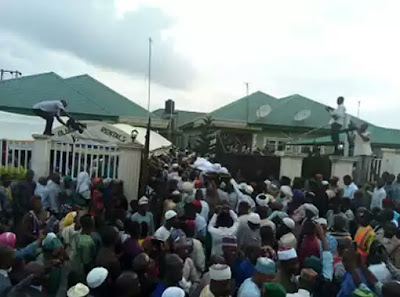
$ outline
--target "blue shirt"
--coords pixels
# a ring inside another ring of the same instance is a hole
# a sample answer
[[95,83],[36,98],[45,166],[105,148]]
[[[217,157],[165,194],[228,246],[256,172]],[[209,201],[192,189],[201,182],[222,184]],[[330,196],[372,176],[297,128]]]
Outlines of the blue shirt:
[[261,297],[261,292],[259,288],[257,286],[252,280],[252,278],[247,278],[240,287],[238,292],[237,297]]
[[[160,282],[161,283],[158,283],[155,289],[151,295],[151,297],[161,297],[164,291],[168,288],[164,283]],[[175,286],[180,287],[178,284]]]
[[[351,297],[353,292],[356,288],[356,286],[353,280],[353,279],[352,275],[348,272],[346,272],[344,276],[340,291],[337,296],[338,297]],[[367,284],[366,278],[365,277],[359,268],[357,270],[360,275],[362,283]]]
[[243,261],[239,266],[238,273],[237,271],[235,282],[236,280],[236,285],[237,287],[241,285],[247,278],[251,278],[254,275],[255,269],[254,265],[247,259]]
[[[335,250],[337,249],[338,243],[336,239],[331,235],[330,234],[326,234],[326,239],[329,247],[329,251],[333,254],[335,254]],[[322,251],[323,251],[322,244],[320,240],[319,239],[320,249]]]

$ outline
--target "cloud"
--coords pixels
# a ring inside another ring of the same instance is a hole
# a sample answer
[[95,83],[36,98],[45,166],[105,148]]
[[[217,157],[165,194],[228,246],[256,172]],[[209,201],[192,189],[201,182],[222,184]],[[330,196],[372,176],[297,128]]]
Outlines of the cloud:
[[157,83],[172,88],[183,89],[188,88],[195,77],[195,68],[181,55],[174,50],[174,39],[166,38],[164,33],[173,23],[159,8],[140,6],[136,10],[125,13],[122,18],[118,16],[112,1],[85,0],[59,1],[46,0],[36,1],[24,0],[20,1],[2,1],[0,13],[0,32],[16,35],[25,41],[35,44],[43,48],[73,55],[98,67],[124,73],[129,75],[142,77],[147,75],[148,55],[148,39],[151,35],[153,42],[153,72],[152,79]]

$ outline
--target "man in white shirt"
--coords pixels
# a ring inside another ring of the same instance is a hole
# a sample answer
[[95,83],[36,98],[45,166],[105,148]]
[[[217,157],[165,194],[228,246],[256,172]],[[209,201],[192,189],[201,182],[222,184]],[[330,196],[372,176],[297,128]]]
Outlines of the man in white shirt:
[[370,209],[372,210],[375,208],[383,209],[382,203],[383,199],[385,199],[387,195],[385,189],[384,190],[385,181],[381,178],[378,179],[378,180],[375,188],[372,195]]
[[347,175],[343,177],[343,181],[345,185],[344,188],[344,192],[343,197],[346,198],[354,199],[354,194],[358,189],[358,188],[353,181],[351,177],[352,176]]
[[62,125],[67,126],[61,118],[61,116],[69,116],[65,109],[67,106],[66,100],[56,100],[54,101],[42,101],[37,103],[33,106],[33,110],[34,114],[46,120],[45,132],[42,134],[52,136],[52,128],[54,120],[54,116]]
[[371,147],[371,134],[367,131],[368,127],[368,123],[363,123],[355,132],[351,137],[354,145],[354,151],[353,155],[359,159],[357,163],[357,170],[356,168],[357,176],[357,182],[360,184],[365,184],[368,180],[368,168],[370,164],[371,157],[373,154]]
[[334,154],[339,154],[339,146],[340,142],[339,135],[341,129],[344,128],[345,124],[346,110],[343,104],[344,102],[344,98],[342,97],[338,97],[337,102],[338,106],[335,110],[327,106],[327,109],[330,113],[332,118],[331,119],[329,123],[331,126],[331,135],[332,141],[334,145],[334,150],[335,148]]

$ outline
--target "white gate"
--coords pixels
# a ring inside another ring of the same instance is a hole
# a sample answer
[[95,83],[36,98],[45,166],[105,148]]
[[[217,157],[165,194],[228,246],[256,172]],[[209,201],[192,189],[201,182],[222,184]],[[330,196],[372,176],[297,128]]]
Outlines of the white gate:
[[30,161],[32,154],[32,149],[33,141],[26,141],[12,140],[0,139],[0,146],[1,150],[0,159],[0,167],[3,166],[7,169],[12,168],[20,173],[26,172],[30,167]]
[[118,178],[119,151],[117,145],[115,145],[68,143],[56,142],[52,142],[51,149],[50,168],[50,172],[57,172],[61,174],[61,176],[69,175],[73,178],[76,178],[80,171],[86,171],[90,173],[91,177],[98,177],[115,179]]

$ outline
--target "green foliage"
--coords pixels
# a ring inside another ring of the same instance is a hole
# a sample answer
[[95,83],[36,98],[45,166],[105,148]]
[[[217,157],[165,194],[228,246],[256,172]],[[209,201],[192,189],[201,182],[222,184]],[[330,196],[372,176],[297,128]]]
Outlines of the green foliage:
[[214,153],[212,148],[210,147],[210,143],[213,138],[213,133],[215,132],[215,128],[214,121],[211,116],[207,116],[203,119],[203,123],[200,126],[200,135],[198,136],[197,145],[195,149],[196,152],[202,156],[204,156],[208,154],[212,154]]
[[25,175],[25,170],[23,166],[19,167],[10,166],[10,165],[8,166],[1,166],[0,169],[0,176],[7,175],[8,175],[11,180],[20,180],[24,179]]

